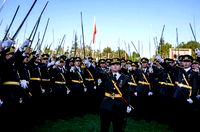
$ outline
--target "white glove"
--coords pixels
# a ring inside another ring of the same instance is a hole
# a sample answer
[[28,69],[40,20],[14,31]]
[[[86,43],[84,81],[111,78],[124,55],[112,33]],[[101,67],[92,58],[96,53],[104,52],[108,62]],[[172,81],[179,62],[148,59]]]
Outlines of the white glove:
[[88,57],[84,62],[84,64],[88,67],[92,66],[91,65],[91,63],[88,59]]
[[199,94],[195,97],[198,99],[200,99],[200,94]]
[[60,63],[60,61],[56,61],[55,65],[59,65]]
[[84,88],[84,92],[87,92],[87,88]]
[[23,50],[23,48],[28,46],[30,44],[30,40],[26,40],[22,45],[21,47]]
[[200,56],[200,51],[197,47],[195,50],[195,54],[196,53],[199,58]]
[[131,71],[134,69],[131,67],[128,68],[130,72]]
[[151,66],[149,69],[149,73],[153,73],[153,68]]
[[27,89],[28,87],[27,82],[26,84],[26,80],[21,80],[20,84],[23,89]]
[[129,113],[132,111],[131,107],[127,106],[127,108],[126,112]]
[[39,56],[40,52],[40,50],[37,50],[35,56]]
[[153,92],[148,92],[148,96],[152,96],[153,94]]
[[55,61],[51,61],[51,62],[47,64],[47,67],[49,67],[55,64]]
[[41,89],[42,94],[46,93],[45,92],[45,89]]
[[30,44],[30,40],[26,40],[19,49],[22,53],[23,50],[25,46],[26,47]]
[[96,90],[96,88],[98,87],[94,86],[94,90]]
[[68,94],[71,92],[68,88],[67,93]]
[[137,96],[137,92],[134,92],[134,95]]
[[0,108],[3,104],[3,102],[0,98]]
[[156,59],[161,62],[163,62],[164,61],[160,55],[159,55],[155,57],[157,58]]
[[23,103],[23,99],[21,97],[19,100],[20,105],[21,104]]
[[75,68],[73,65],[70,69],[70,72],[73,72]]
[[54,58],[52,57],[50,57],[50,62],[54,61]]
[[187,98],[187,102],[191,104],[193,103],[193,101],[190,97],[188,100]]
[[2,45],[3,48],[8,48],[13,44],[15,44],[15,41],[11,40],[7,40],[3,42]]
[[27,55],[25,52],[22,54],[23,57]]

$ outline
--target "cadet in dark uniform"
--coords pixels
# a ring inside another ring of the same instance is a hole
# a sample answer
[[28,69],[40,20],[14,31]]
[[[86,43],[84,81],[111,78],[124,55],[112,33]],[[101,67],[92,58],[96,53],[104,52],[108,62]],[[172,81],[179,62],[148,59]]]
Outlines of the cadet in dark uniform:
[[15,48],[11,47],[7,49],[3,51],[2,51],[0,63],[1,67],[4,70],[1,70],[2,84],[2,93],[4,104],[5,105],[9,107],[16,107],[17,104],[21,103],[21,90],[19,76],[15,63],[15,61],[23,54],[18,49],[16,53],[15,50]]
[[[97,96],[96,89],[97,89],[96,80],[95,82],[96,78],[95,74],[86,67],[84,69],[84,79],[85,85],[87,88],[86,97],[85,95],[86,102],[86,106],[87,112],[90,112],[95,113],[97,110]],[[88,61],[89,60],[91,64],[95,66],[93,60],[93,58],[92,57],[88,57]]]
[[106,66],[108,69],[108,71],[110,71],[110,67],[111,65],[112,59],[106,59]]
[[42,93],[44,93],[45,92],[41,85],[41,73],[39,65],[41,62],[39,55],[39,51],[35,51],[37,52],[32,52],[32,57],[30,61],[29,62],[30,79],[29,85],[30,83],[29,87],[34,98],[37,97],[35,98],[41,97]]
[[77,114],[83,114],[85,112],[85,108],[81,107],[82,105],[83,107],[86,102],[85,101],[85,92],[87,92],[87,86],[86,88],[85,83],[84,70],[85,69],[81,68],[82,59],[80,57],[76,57],[74,60],[74,66],[71,67],[70,72],[70,82],[71,80],[70,87],[71,92],[72,100],[71,98],[72,102],[71,107],[72,107],[76,115]]
[[[20,117],[22,113],[20,107],[21,103],[23,103],[22,97],[22,91],[24,87],[21,85],[23,84],[20,80],[16,63],[22,55],[23,51],[23,48],[29,44],[27,43],[25,44],[23,44],[15,53],[15,49],[13,46],[9,46],[1,52],[0,62],[1,70],[0,75],[2,78],[0,86],[1,84],[2,86],[2,98],[4,103],[3,104],[4,111],[1,114],[1,120],[3,120],[3,122],[1,122],[1,130],[12,131],[18,131],[22,125],[21,123],[23,123],[22,117]],[[6,44],[9,41],[11,41],[10,45],[14,44],[14,41],[10,40],[5,41]],[[19,122],[19,117],[22,121]]]
[[[105,81],[103,80],[99,77],[98,76],[96,81],[97,87],[97,103],[98,109],[101,103],[103,98],[104,98],[105,94]],[[98,62],[98,67],[97,65],[96,71],[101,73],[103,74],[107,74],[108,72],[108,68],[106,66],[106,60],[104,59],[100,59]]]
[[42,87],[45,91],[44,95],[50,95],[52,91],[52,86],[51,77],[47,66],[49,58],[49,55],[47,54],[42,54],[41,57],[41,63],[39,64],[41,75],[41,85]]
[[127,71],[126,63],[127,63],[125,59],[121,59],[121,68],[120,72],[126,75],[128,74]]
[[[172,100],[174,93],[175,87],[174,89],[175,83],[175,78],[174,73],[166,69],[162,68],[161,71],[159,78],[158,86],[160,89],[159,93],[160,93],[158,100],[159,102],[157,109],[157,113],[159,120],[163,121],[167,121],[171,119],[171,116],[174,110],[174,109],[172,105]],[[165,60],[163,61],[169,65],[173,66],[174,64],[174,60],[169,58],[165,58],[167,59],[163,59]]]
[[70,80],[66,80],[64,73],[65,74],[64,72],[63,74],[63,69],[62,69],[64,66],[65,61],[61,56],[56,62],[52,69],[51,70],[51,75],[53,80],[54,86],[52,90],[54,96],[64,96],[68,94],[69,94],[70,90],[67,86],[66,83],[66,82]]
[[200,64],[198,60],[196,59],[194,59],[192,63],[192,69],[196,70],[198,73],[199,68],[199,64]]
[[[189,55],[184,55],[183,57],[182,55],[182,60],[181,64],[183,68],[174,66],[170,66],[165,63],[162,64],[164,68],[168,68],[171,71],[177,74],[175,81],[175,89],[173,97],[174,113],[176,113],[172,116],[175,118],[171,121],[173,121],[176,128],[187,130],[191,130],[192,128],[190,125],[191,122],[188,122],[191,120],[192,114],[192,110],[191,108],[193,101],[196,97],[198,90],[198,84],[197,82],[198,78],[198,74],[197,72],[192,70],[191,66],[193,59],[193,57]],[[161,57],[160,60],[161,61],[162,61]]]
[[136,89],[135,94],[137,97],[136,111],[138,116],[141,118],[145,118],[148,119],[150,117],[151,113],[150,111],[151,105],[152,102],[151,102],[149,97],[147,96],[151,96],[153,95],[152,91],[153,87],[152,82],[153,78],[152,74],[153,75],[152,69],[150,69],[148,65],[149,61],[147,58],[142,58],[141,61],[141,68],[138,72],[139,75],[138,80],[137,88]]
[[50,71],[52,79],[53,86],[52,89],[52,99],[51,103],[55,105],[52,106],[53,111],[56,115],[56,117],[59,116],[68,116],[69,108],[69,104],[71,101],[69,98],[70,90],[67,85],[67,81],[69,84],[69,80],[66,80],[65,75],[66,74],[64,70],[65,70],[65,60],[61,57],[59,57],[55,63],[55,64],[51,69],[50,67]]
[[25,103],[27,102],[28,104],[30,100],[29,100],[32,96],[31,91],[30,93],[29,85],[30,73],[28,69],[28,64],[30,60],[30,56],[29,53],[25,53],[25,51],[20,58],[16,63],[17,68],[19,75],[21,84],[24,84],[20,86],[23,88],[23,102]]
[[[112,63],[111,64],[111,73],[107,74],[103,74],[102,72],[97,72],[97,74],[104,82],[105,80],[105,96],[101,104],[100,109],[101,128],[101,132],[108,132],[110,127],[111,121],[113,125],[113,131],[116,132],[123,132],[125,127],[125,121],[127,106],[129,103],[129,94],[130,90],[128,82],[129,83],[130,82],[128,77],[126,75],[122,74],[119,72],[121,68],[121,64],[119,59],[113,59]],[[129,107],[128,106],[129,113],[131,108]],[[86,63],[85,61],[86,65],[89,65]]]
[[131,89],[130,93],[131,91],[130,95],[130,99],[131,101],[130,102],[132,106],[135,106],[136,104],[136,97],[134,93],[136,92],[137,95],[136,89],[138,84],[138,78],[139,80],[138,76],[139,78],[138,72],[139,74],[138,70],[139,66],[138,66],[137,62],[132,62],[131,67],[129,67],[128,72],[129,73],[128,76],[130,80],[129,84],[131,88],[130,91]]

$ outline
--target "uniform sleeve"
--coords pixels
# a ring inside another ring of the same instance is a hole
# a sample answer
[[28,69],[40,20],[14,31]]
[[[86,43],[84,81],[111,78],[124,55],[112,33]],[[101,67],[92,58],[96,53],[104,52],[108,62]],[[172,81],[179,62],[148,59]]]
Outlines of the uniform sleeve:
[[6,64],[7,63],[10,65],[12,65],[14,62],[19,61],[21,56],[22,56],[22,51],[21,53],[18,49],[10,59],[6,60]]
[[192,93],[191,97],[194,98],[195,98],[198,93],[199,87],[200,87],[199,84],[200,79],[198,75],[198,72],[194,72],[192,84]]

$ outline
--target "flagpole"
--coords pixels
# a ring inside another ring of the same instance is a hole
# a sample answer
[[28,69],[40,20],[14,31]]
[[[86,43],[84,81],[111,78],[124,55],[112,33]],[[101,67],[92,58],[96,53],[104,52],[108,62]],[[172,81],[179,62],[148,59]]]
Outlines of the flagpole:
[[83,22],[82,16],[82,12],[80,13],[81,15],[81,23],[82,35],[83,45],[84,57],[85,59],[85,48],[84,35]]
[[0,12],[1,12],[7,0],[4,0],[0,7]]

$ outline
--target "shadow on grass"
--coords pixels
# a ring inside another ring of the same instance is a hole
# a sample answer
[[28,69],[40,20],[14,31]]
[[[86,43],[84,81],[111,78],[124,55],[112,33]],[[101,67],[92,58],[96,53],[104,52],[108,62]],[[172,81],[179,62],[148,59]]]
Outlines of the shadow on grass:
[[[43,123],[43,124],[36,126],[32,129],[32,132],[99,132],[100,130],[100,120],[98,115],[93,115],[89,114],[81,117],[77,117],[67,120],[48,120]],[[169,126],[164,124],[160,124],[154,121],[148,122],[147,122],[144,120],[137,121],[132,119],[133,118],[128,118],[126,127],[125,132],[172,132],[169,128]]]

